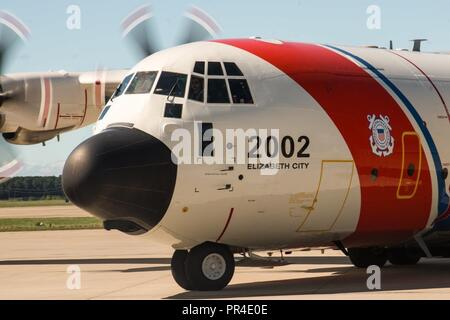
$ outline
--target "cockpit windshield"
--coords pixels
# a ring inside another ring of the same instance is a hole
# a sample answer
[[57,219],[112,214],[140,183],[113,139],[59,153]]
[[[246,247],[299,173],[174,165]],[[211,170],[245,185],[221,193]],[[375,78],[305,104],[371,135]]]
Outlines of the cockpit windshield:
[[164,95],[175,97],[184,97],[187,79],[187,75],[178,73],[168,72],[163,71],[161,74],[154,92],[155,94]]
[[146,72],[137,72],[136,75],[131,82],[127,89],[126,94],[142,94],[149,93],[151,90],[154,82],[156,78],[157,72],[155,71],[148,71]]
[[[254,102],[249,85],[243,73],[236,63],[232,62],[204,61],[196,61],[194,66],[189,89],[188,100],[204,103],[205,99],[205,90],[206,92],[206,102],[209,104],[221,104],[219,105],[239,104],[254,105]],[[205,67],[207,67],[207,71],[205,76]]]
[[117,88],[115,92],[111,98],[115,98],[123,94],[129,83],[134,74],[129,74],[131,75],[126,76],[122,82]]

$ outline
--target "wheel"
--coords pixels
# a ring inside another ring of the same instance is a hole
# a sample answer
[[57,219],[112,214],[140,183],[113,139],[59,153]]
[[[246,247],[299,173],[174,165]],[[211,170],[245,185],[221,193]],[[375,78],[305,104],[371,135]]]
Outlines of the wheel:
[[351,261],[356,267],[361,268],[366,268],[372,265],[376,265],[381,268],[386,264],[387,260],[387,255],[385,250],[380,248],[352,248],[348,249],[349,255]]
[[176,250],[173,255],[171,261],[171,269],[172,275],[177,284],[186,290],[192,290],[192,285],[188,279],[186,275],[186,260],[188,256],[188,250]]
[[396,265],[412,265],[416,264],[420,261],[421,257],[419,254],[407,249],[408,248],[396,248],[394,249],[390,249],[388,253],[388,259],[391,264]]
[[208,291],[220,290],[227,286],[233,276],[235,267],[235,263],[233,255],[227,246],[214,243],[207,242],[191,249],[186,261],[186,275],[195,290]]

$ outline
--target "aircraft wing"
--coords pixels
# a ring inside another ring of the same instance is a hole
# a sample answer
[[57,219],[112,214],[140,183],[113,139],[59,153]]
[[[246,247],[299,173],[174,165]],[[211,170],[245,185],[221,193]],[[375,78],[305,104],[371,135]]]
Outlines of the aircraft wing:
[[0,80],[0,131],[8,142],[15,144],[34,144],[43,142],[53,138],[60,133],[80,128],[95,122],[105,103],[113,93],[129,70],[98,70],[91,72],[70,73],[63,71],[40,73],[14,74],[2,76]]

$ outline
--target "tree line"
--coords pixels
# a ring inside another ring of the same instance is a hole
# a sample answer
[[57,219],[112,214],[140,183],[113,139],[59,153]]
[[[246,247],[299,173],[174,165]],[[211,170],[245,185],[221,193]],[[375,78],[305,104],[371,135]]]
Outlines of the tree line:
[[0,185],[0,200],[16,200],[18,199],[27,200],[60,199],[65,197],[62,187],[61,180],[61,176],[56,177],[56,176],[29,176],[25,177],[15,177],[8,180],[1,184]]

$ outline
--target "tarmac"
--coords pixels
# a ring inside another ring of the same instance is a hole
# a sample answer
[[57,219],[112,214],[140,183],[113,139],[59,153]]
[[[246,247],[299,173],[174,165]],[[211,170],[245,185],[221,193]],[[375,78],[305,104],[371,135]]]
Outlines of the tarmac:
[[48,206],[26,207],[14,207],[0,208],[0,219],[5,218],[42,218],[65,217],[88,217],[92,215],[72,205],[63,205],[61,206]]
[[[295,251],[281,263],[277,262],[277,258],[267,261],[267,254],[263,254],[266,260],[241,260],[237,262],[236,272],[229,286],[222,291],[212,292],[188,292],[179,287],[172,278],[170,268],[172,249],[168,246],[151,242],[138,236],[131,236],[115,231],[93,230],[69,231],[0,232],[0,299],[352,299],[450,299],[450,259],[424,259],[419,265],[404,267],[388,265],[381,272],[381,290],[368,290],[367,283],[369,274],[352,266],[348,258],[338,251],[326,250],[323,255],[320,250],[306,251]],[[73,275],[67,271],[80,269],[79,289],[73,288]],[[21,208],[26,212],[30,208]],[[55,206],[50,211],[58,210]]]

